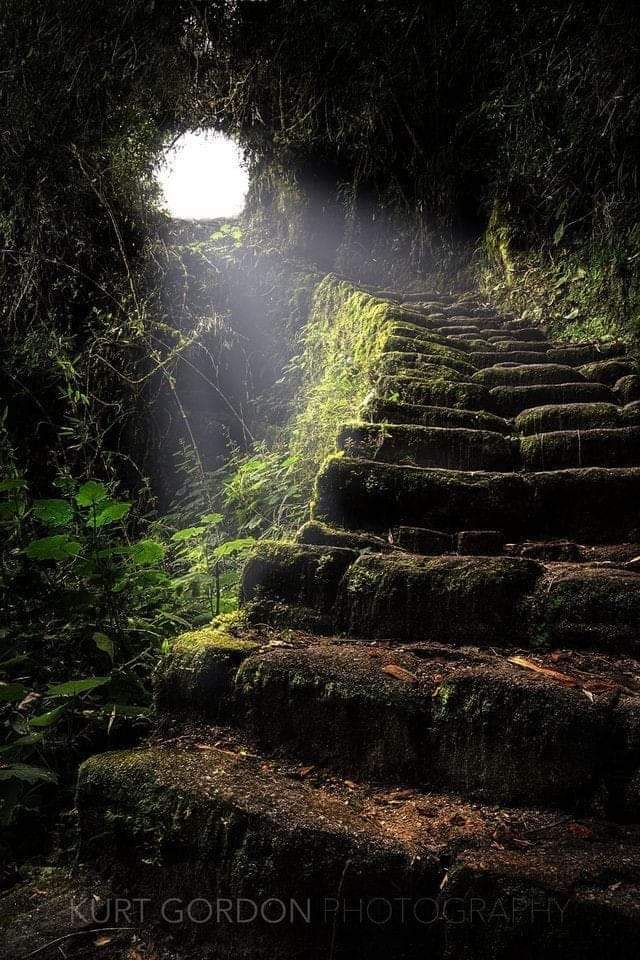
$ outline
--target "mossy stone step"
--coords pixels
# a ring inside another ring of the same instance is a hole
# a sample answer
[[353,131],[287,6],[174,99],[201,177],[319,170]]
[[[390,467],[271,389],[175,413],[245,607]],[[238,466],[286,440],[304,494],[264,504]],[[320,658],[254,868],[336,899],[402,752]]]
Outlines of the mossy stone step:
[[453,378],[427,380],[400,374],[392,376],[382,376],[379,382],[378,389],[379,397],[385,400],[427,406],[450,407],[456,409],[487,411],[493,412],[493,404],[489,391],[479,384],[468,382],[455,382]]
[[527,321],[520,319],[506,319],[503,326],[510,332],[509,335],[514,337],[523,337],[527,339],[531,339],[548,340],[548,330],[543,326],[533,326],[527,323]]
[[507,363],[519,365],[531,365],[548,364],[548,358],[546,353],[540,353],[524,351],[496,352],[489,350],[470,353],[470,358],[478,368],[486,368]]
[[175,709],[180,712],[203,716],[210,721],[219,722],[228,717],[230,698],[233,692],[235,673],[244,659],[256,650],[261,640],[245,626],[241,628],[234,619],[230,618],[215,625],[182,634],[173,641],[168,652],[160,661],[153,677],[154,698],[157,711],[161,714],[166,714]]
[[525,410],[515,418],[514,426],[518,433],[526,436],[535,434],[569,430],[582,430],[615,428],[623,425],[622,409],[614,404],[606,403],[571,403],[569,404],[550,404]]
[[638,363],[622,359],[609,359],[585,364],[578,368],[586,380],[593,382],[597,382],[604,383],[610,386],[614,386],[618,380],[629,375],[638,375]]
[[[191,904],[196,920],[207,916],[207,902],[213,906],[211,922],[172,924],[166,929],[200,952],[211,945],[217,959],[348,960],[355,956],[423,960],[425,956],[470,956],[478,940],[491,949],[473,956],[507,960],[521,955],[524,936],[531,956],[545,956],[546,960],[599,960],[608,953],[624,960],[635,956],[640,920],[635,892],[640,886],[640,844],[637,828],[589,820],[568,830],[553,811],[473,805],[450,796],[336,783],[312,785],[296,780],[273,762],[236,755],[200,744],[95,756],[81,768],[77,799],[81,841],[80,860],[100,861],[130,897],[148,898],[146,915],[156,921],[164,901],[186,914]],[[237,920],[255,903],[259,918],[250,923]]]
[[612,389],[606,385],[586,382],[565,382],[567,383],[521,386],[500,386],[491,388],[485,408],[500,416],[507,418],[514,417],[526,410],[537,406],[560,405],[579,403],[616,403],[616,397]]
[[508,644],[562,646],[624,651],[636,656],[640,648],[640,574],[612,567],[583,564],[541,564],[513,557],[470,557],[448,556],[429,558],[363,554],[347,571],[339,589],[336,626],[350,635],[362,638],[504,646]]
[[424,362],[445,364],[458,371],[470,375],[476,371],[477,367],[468,354],[445,345],[427,342],[423,342],[397,337],[390,337],[385,344],[383,354],[383,360],[390,356],[413,357],[420,358]]
[[520,455],[524,469],[537,471],[596,466],[623,467],[640,465],[640,427],[625,427],[614,429],[587,429],[541,433],[521,438],[520,443]]
[[353,551],[372,550],[380,552],[393,548],[387,538],[379,537],[367,533],[346,531],[339,528],[332,527],[314,520],[309,520],[297,531],[295,541],[302,544],[345,548]]
[[540,364],[524,365],[514,366],[495,366],[478,371],[473,377],[473,381],[487,387],[514,387],[564,384],[574,382],[582,382],[586,379],[580,372],[573,368],[567,366],[555,364]]
[[407,648],[339,643],[262,650],[245,660],[236,678],[238,720],[247,726],[263,750],[285,752],[299,760],[327,765],[342,775],[391,782],[412,782],[431,790],[454,791],[472,799],[509,804],[539,804],[581,808],[583,814],[591,805],[600,815],[640,817],[640,792],[631,783],[640,758],[640,693],[628,688],[612,699],[610,691],[620,689],[621,677],[638,674],[640,663],[603,656],[596,658],[569,651],[524,658],[515,650],[498,654],[470,647],[456,650],[437,644],[414,644]]
[[260,542],[253,551],[243,570],[240,602],[253,603],[253,609],[258,611],[258,622],[263,614],[266,621],[276,620],[280,607],[284,608],[289,623],[293,623],[293,612],[296,617],[295,623],[318,632],[332,631],[338,587],[346,569],[359,554],[356,550],[340,547],[314,546],[293,542],[265,541]]
[[626,404],[636,402],[640,400],[640,375],[628,375],[619,379],[614,386],[614,392],[619,403]]
[[494,350],[501,353],[517,351],[528,351],[536,353],[546,353],[551,344],[547,341],[541,340],[533,340],[515,339],[503,336],[495,335],[488,338],[491,343]]
[[451,357],[425,354],[425,353],[389,352],[383,354],[382,358],[378,366],[378,371],[381,377],[397,374],[416,377],[423,380],[440,380],[444,379],[455,382],[469,382],[477,369]]
[[504,419],[482,411],[461,410],[445,407],[423,406],[415,404],[406,404],[395,401],[386,401],[374,398],[368,401],[363,408],[362,413],[365,420],[375,423],[412,424],[427,427],[450,427],[486,430],[506,434],[512,433],[512,423]]
[[564,537],[587,543],[603,543],[638,539],[634,533],[640,526],[637,505],[640,499],[640,468],[587,468],[525,474],[452,471],[380,464],[339,455],[327,460],[317,477],[314,510],[314,518],[348,529],[383,531],[401,525],[430,527],[447,531],[466,529],[503,529],[507,538],[515,541],[527,538]]
[[484,430],[444,427],[425,427],[414,425],[386,425],[359,423],[345,424],[339,431],[337,446],[351,456],[388,463],[402,464],[407,463],[421,467],[439,467],[464,470],[514,470],[518,464],[518,447],[502,434]]
[[551,345],[549,352],[550,361],[571,365],[581,365],[608,359],[623,357],[627,351],[627,346],[622,340],[610,343],[568,343]]
[[398,337],[422,343],[434,343],[446,346],[450,345],[462,352],[466,352],[462,345],[454,344],[450,344],[449,339],[416,324],[403,320],[394,322],[389,328],[389,337]]
[[[182,937],[212,942],[218,958],[257,957],[352,957],[356,945],[367,949],[367,956],[387,957],[391,948],[406,949],[412,933],[398,922],[381,931],[379,924],[337,923],[328,906],[336,895],[369,899],[393,892],[410,897],[436,895],[442,872],[438,856],[420,843],[419,820],[413,831],[402,830],[400,819],[391,815],[384,824],[360,815],[357,803],[351,808],[345,797],[292,780],[264,763],[200,744],[201,749],[155,748],[94,756],[80,770],[77,795],[81,842],[80,859],[98,861],[130,895],[150,898],[148,914],[160,920],[162,903],[173,897],[171,917],[178,917],[177,908],[193,904],[195,918],[208,915],[195,909],[222,903],[230,912],[242,903],[245,917],[253,902],[258,905],[258,919],[245,923],[214,919],[208,923],[186,923]],[[275,922],[284,904],[286,920]],[[262,908],[267,922],[260,922]]]

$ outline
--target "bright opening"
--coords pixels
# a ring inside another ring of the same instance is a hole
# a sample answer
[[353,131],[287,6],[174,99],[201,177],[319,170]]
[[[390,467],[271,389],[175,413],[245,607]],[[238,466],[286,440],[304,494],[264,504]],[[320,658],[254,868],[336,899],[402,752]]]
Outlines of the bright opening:
[[180,137],[166,154],[157,174],[166,206],[171,216],[177,219],[204,219],[236,216],[243,211],[248,185],[248,173],[239,148],[233,141],[219,133],[187,133]]

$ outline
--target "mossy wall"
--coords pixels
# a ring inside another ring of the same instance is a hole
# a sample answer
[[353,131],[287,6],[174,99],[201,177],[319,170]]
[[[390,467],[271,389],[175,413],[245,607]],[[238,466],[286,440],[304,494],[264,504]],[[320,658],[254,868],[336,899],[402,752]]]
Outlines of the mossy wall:
[[529,320],[548,324],[553,335],[562,339],[581,340],[589,338],[624,338],[632,342],[640,339],[640,275],[637,268],[640,256],[640,230],[637,226],[594,240],[565,244],[563,230],[559,226],[553,241],[542,247],[523,248],[515,239],[515,228],[502,208],[495,206],[479,249],[477,269],[481,290],[496,304]]
[[334,451],[340,425],[350,420],[372,389],[393,324],[394,312],[392,305],[358,289],[349,283],[329,274],[315,287],[309,319],[302,333],[300,353],[290,366],[297,376],[296,409],[288,430],[291,452],[300,459],[300,480],[307,485],[310,493],[315,475],[326,456]]

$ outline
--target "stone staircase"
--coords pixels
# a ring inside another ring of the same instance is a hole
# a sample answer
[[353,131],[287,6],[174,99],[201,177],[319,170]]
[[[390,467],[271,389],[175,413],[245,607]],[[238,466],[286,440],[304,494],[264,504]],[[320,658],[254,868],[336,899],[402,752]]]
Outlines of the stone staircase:
[[149,898],[152,923],[166,897],[199,907],[179,928],[185,943],[197,943],[197,956],[263,958],[592,958],[635,956],[640,923],[640,376],[623,343],[552,343],[543,329],[497,313],[473,298],[377,295],[394,303],[378,382],[357,420],[340,428],[337,447],[317,478],[311,517],[291,543],[260,543],[244,569],[241,619],[180,637],[156,674],[159,733],[145,749],[94,756],[82,769],[77,787],[82,859],[102,864],[118,894]]

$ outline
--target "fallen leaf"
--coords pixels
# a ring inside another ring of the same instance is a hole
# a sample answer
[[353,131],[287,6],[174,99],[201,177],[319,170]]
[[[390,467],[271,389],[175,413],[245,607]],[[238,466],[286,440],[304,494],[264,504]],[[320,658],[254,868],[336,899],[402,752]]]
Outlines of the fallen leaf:
[[554,680],[567,686],[577,686],[578,682],[576,679],[558,671],[540,665],[522,656],[516,656],[508,658],[509,662]]
[[102,947],[107,945],[112,942],[112,937],[108,936],[102,936],[94,939],[94,945],[98,947]]
[[394,678],[406,683],[416,684],[417,680],[416,675],[396,664],[389,664],[382,668],[382,672]]
[[569,822],[567,825],[568,832],[577,837],[583,839],[587,839],[593,837],[593,830],[585,825],[574,822]]

